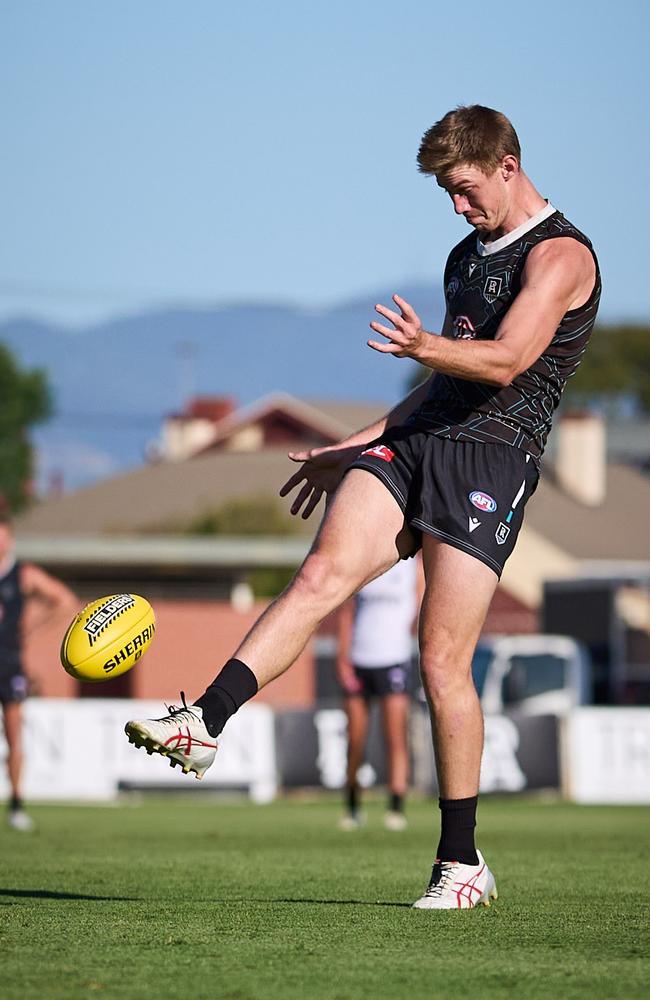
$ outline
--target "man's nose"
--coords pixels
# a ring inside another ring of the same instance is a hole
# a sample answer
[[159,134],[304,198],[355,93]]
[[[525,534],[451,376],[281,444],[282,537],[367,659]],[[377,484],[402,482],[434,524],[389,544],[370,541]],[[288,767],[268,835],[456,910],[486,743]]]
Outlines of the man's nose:
[[468,210],[469,205],[466,196],[459,194],[453,194],[452,197],[454,208],[456,214],[462,214]]

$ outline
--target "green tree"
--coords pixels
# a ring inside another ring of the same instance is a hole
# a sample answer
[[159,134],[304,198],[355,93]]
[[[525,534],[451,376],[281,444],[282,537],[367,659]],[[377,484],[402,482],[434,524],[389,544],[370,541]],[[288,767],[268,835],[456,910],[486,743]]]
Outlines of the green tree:
[[[188,534],[201,535],[259,536],[285,536],[297,533],[297,526],[276,497],[260,495],[249,497],[235,498],[214,509],[203,512],[188,524],[185,529]],[[246,576],[257,598],[276,597],[290,581],[294,572],[291,568],[279,566],[251,570]]]
[[295,523],[287,514],[276,497],[260,495],[258,496],[235,498],[225,502],[217,508],[204,511],[187,524],[184,530],[187,534],[198,535],[263,536],[283,536],[295,533]]
[[45,374],[41,369],[22,370],[7,347],[0,344],[0,498],[3,504],[13,512],[20,510],[29,500],[33,471],[33,451],[28,436],[28,429],[47,418],[51,412],[51,397]]
[[566,392],[568,399],[581,400],[624,395],[633,398],[644,411],[650,412],[650,327],[641,325],[613,325],[596,327],[592,335],[590,344],[576,376],[568,383]]

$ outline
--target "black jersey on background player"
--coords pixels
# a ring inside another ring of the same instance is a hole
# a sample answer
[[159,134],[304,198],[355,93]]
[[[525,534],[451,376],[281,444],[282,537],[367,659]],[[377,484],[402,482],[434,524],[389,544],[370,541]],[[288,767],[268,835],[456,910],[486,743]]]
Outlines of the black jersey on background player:
[[0,579],[0,702],[21,701],[27,693],[27,683],[23,672],[20,647],[21,645],[20,622],[23,611],[24,600],[21,588],[21,565],[16,561]]
[[476,234],[470,234],[451,251],[445,268],[444,283],[448,313],[452,323],[452,336],[461,339],[492,340],[521,287],[521,275],[530,250],[546,240],[569,237],[585,245],[593,255],[596,267],[596,280],[589,300],[579,308],[566,312],[549,346],[528,369],[515,377],[511,384],[501,387],[439,373],[432,379],[428,397],[409,419],[410,425],[453,440],[509,444],[524,450],[537,461],[542,455],[553,417],[566,382],[576,371],[591,335],[600,298],[601,285],[597,262],[590,240],[549,204],[518,229],[485,246]]

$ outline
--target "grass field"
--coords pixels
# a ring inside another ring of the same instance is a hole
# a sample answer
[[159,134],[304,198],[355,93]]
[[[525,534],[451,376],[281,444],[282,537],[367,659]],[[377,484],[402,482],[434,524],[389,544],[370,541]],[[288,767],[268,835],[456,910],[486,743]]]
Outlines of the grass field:
[[501,898],[489,909],[436,913],[412,910],[409,905],[425,888],[432,851],[435,806],[424,802],[410,804],[410,830],[398,835],[381,829],[381,802],[370,803],[368,828],[350,835],[336,831],[337,800],[283,801],[267,806],[176,797],[117,807],[43,807],[32,810],[39,830],[31,835],[0,829],[1,884],[0,889],[0,993],[4,999],[85,997],[99,992],[106,997],[252,1000],[271,998],[465,998],[472,995],[499,998],[647,997],[649,964],[650,809],[581,807],[528,800],[483,800],[480,806],[480,845],[496,875]]

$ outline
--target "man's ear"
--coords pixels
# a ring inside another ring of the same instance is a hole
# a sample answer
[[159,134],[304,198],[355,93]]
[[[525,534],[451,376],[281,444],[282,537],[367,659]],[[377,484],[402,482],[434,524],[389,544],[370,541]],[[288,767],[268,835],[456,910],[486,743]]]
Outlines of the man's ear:
[[501,173],[503,178],[506,182],[520,174],[520,165],[518,159],[513,155],[509,154],[502,159],[500,167]]

